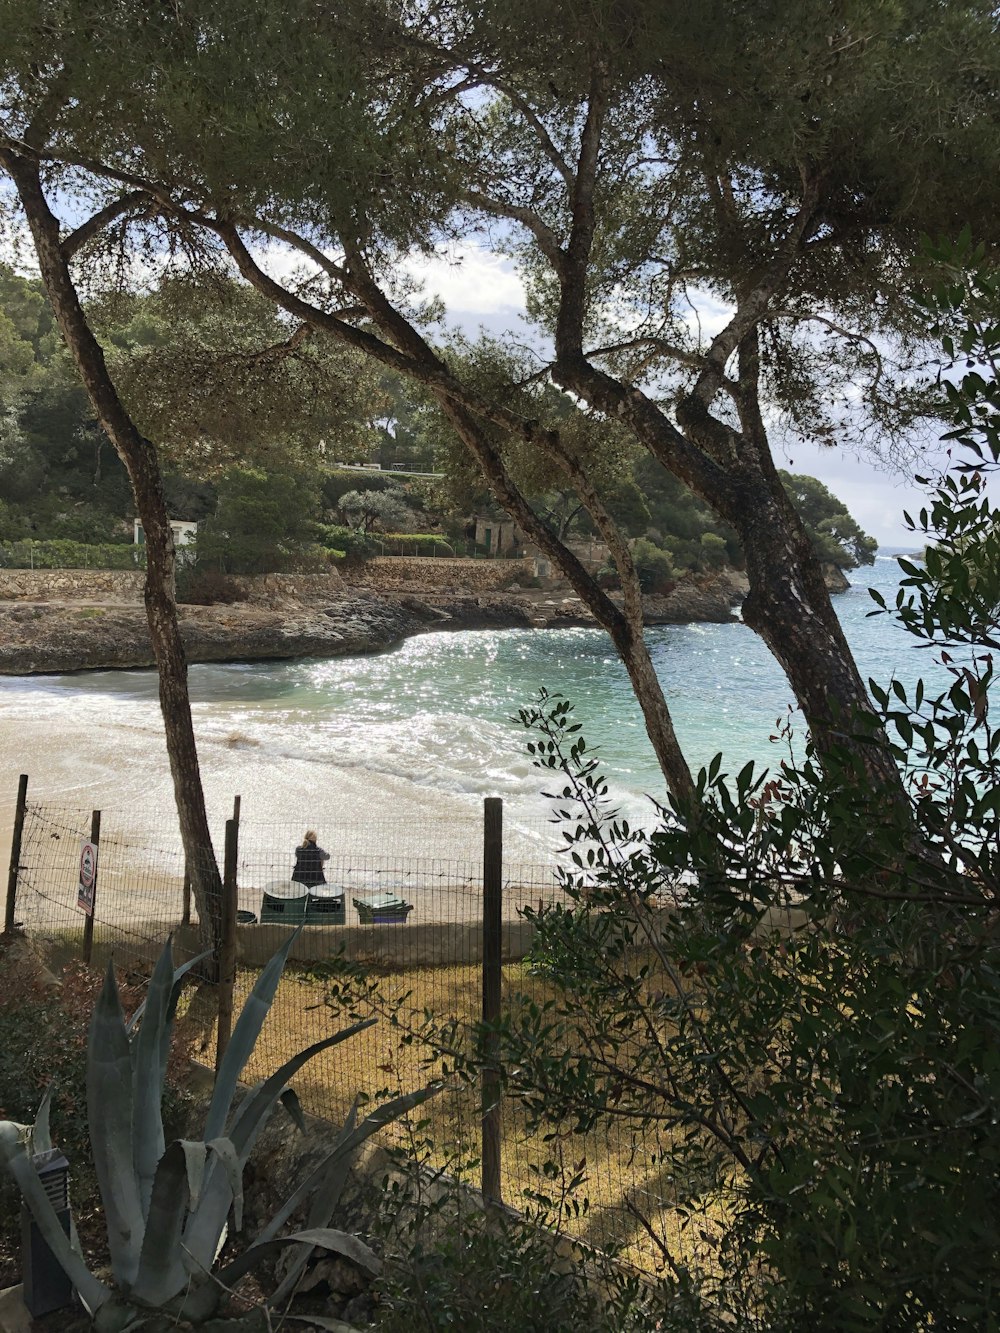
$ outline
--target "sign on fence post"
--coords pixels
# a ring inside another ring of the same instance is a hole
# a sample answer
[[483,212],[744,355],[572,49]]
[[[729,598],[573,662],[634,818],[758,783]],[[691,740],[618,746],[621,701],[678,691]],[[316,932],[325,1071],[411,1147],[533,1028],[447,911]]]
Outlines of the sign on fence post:
[[77,906],[89,917],[93,917],[96,882],[98,847],[88,839],[81,842],[79,869],[78,895]]
[[89,965],[91,961],[94,925],[94,913],[96,898],[99,842],[100,838],[101,813],[98,809],[92,812],[90,839],[81,842],[78,895],[78,906],[85,914],[82,956],[85,964]]

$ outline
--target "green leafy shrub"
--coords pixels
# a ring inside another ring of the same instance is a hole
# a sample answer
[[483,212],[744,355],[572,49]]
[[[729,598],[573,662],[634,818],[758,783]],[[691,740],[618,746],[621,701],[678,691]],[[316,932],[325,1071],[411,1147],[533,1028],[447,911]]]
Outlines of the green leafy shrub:
[[644,593],[655,594],[669,591],[675,577],[675,569],[670,553],[656,546],[646,538],[639,538],[633,544],[632,553],[638,576],[640,587]]
[[0,567],[15,568],[58,569],[83,568],[125,570],[145,569],[145,547],[121,543],[88,544],[69,540],[47,540],[42,541],[20,541],[0,545]]
[[411,1244],[387,1268],[376,1286],[376,1327],[384,1333],[433,1333],[460,1328],[467,1333],[499,1333],[513,1328],[526,1333],[632,1333],[656,1328],[655,1320],[644,1307],[649,1294],[640,1284],[609,1264],[587,1267],[566,1241],[543,1226],[503,1212],[485,1214],[453,1199],[447,1206],[455,1215],[442,1225],[440,1208],[433,1221],[424,1216],[411,1229]]
[[447,558],[456,555],[453,546],[442,535],[434,534],[385,533],[381,538],[385,554],[403,556],[408,555],[442,557]]
[[336,559],[350,566],[360,565],[379,554],[381,549],[380,541],[359,530],[343,526],[333,525],[323,525],[320,529],[322,543]]

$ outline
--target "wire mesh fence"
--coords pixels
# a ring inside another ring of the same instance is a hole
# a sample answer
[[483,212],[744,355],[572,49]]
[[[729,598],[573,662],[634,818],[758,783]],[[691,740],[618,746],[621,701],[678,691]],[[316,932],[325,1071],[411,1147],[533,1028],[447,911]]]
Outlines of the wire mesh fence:
[[[471,815],[464,825],[427,818],[419,829],[396,826],[341,831],[325,842],[319,829],[315,857],[302,858],[304,828],[249,819],[231,820],[236,912],[234,1006],[237,1013],[265,963],[296,926],[303,926],[245,1077],[251,1082],[272,1072],[294,1054],[343,1026],[348,1014],[379,1014],[383,1021],[307,1063],[294,1082],[305,1110],[336,1123],[359,1094],[370,1099],[420,1087],[441,1070],[441,1031],[466,1041],[483,1015],[485,945],[483,821]],[[93,961],[151,962],[171,932],[178,962],[202,950],[218,907],[209,894],[222,890],[218,868],[186,866],[178,829],[166,813],[126,826],[113,811],[101,812],[92,928],[80,906],[81,849],[92,833],[93,812],[26,801],[16,866],[14,920],[27,933],[70,955],[89,949]],[[597,1248],[621,1247],[632,1261],[648,1267],[656,1258],[641,1219],[651,1219],[666,1238],[678,1235],[671,1184],[655,1129],[622,1124],[584,1134],[530,1132],[523,1107],[515,1098],[502,1099],[500,1119],[500,1192],[513,1208],[546,1199],[566,1231]],[[526,912],[566,900],[557,875],[556,840],[550,825],[512,830],[501,865],[502,903],[499,943],[501,1014],[555,999],[557,989],[532,954],[533,926]],[[433,1164],[477,1183],[483,1142],[483,1103],[480,1083],[452,1079],[446,1091],[421,1108]],[[209,993],[190,1007],[184,1032],[194,1057],[214,1062],[219,1010]],[[429,1025],[439,1034],[436,1048],[424,1041]]]

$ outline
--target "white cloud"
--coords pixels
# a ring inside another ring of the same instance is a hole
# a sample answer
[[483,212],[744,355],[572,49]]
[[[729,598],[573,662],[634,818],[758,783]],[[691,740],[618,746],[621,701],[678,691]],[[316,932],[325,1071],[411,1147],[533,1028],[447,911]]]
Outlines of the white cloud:
[[404,271],[423,284],[427,295],[439,297],[448,311],[457,315],[476,316],[486,319],[502,314],[522,315],[526,304],[526,291],[511,262],[492,254],[473,244],[452,246],[435,254],[433,258],[413,256],[404,261]]

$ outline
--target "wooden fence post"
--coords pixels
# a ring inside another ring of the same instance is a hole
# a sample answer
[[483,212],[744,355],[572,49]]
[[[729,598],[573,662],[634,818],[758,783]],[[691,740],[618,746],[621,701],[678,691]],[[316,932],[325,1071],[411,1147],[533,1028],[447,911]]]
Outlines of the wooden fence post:
[[20,774],[13,829],[5,910],[4,933],[9,935],[13,930],[15,921],[17,886],[21,852],[23,827],[25,817],[28,774]]
[[236,819],[226,820],[218,991],[218,1019],[216,1071],[220,1065],[231,1035],[233,1016],[236,961],[236,938],[238,898],[237,873],[239,825]]
[[[89,966],[91,962],[93,942],[94,922],[99,873],[99,864],[100,858],[98,853],[98,859],[94,874],[94,883],[92,893],[91,910],[85,917],[83,935],[83,962]],[[90,840],[99,850],[101,820],[101,810],[94,810],[92,814]]]
[[[503,850],[502,823],[503,803],[500,798],[491,797],[484,800],[482,1019],[484,1025],[495,1026],[501,1017],[502,907],[502,866]],[[482,1085],[482,1192],[485,1199],[501,1202],[501,1102],[498,1039],[494,1033],[484,1037]]]

